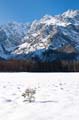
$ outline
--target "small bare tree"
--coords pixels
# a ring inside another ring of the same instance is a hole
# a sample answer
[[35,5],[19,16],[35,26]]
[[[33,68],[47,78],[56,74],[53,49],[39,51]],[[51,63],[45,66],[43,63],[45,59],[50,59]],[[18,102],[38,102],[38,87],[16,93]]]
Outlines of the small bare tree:
[[24,93],[21,95],[27,100],[25,101],[34,102],[35,100],[34,94],[35,95],[36,94],[36,90],[34,89],[29,88],[27,89],[26,89]]

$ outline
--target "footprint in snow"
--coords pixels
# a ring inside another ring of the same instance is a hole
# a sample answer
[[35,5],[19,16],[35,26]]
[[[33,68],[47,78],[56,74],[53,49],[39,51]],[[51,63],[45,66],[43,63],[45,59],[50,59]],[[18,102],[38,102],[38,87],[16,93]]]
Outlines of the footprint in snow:
[[7,99],[6,98],[5,102],[9,103],[13,101],[11,99]]
[[3,86],[3,88],[6,88],[6,86]]

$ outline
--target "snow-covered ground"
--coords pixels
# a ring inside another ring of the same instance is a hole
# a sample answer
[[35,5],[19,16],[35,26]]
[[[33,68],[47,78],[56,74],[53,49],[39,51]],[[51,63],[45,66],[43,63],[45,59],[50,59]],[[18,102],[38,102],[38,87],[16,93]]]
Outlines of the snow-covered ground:
[[[47,73],[49,74],[41,73],[18,73],[0,73],[0,120],[79,120],[79,74],[72,73],[65,74]],[[24,92],[26,88],[32,88],[36,89],[36,91],[35,98],[36,98],[35,102],[31,103],[27,102],[24,102],[24,98],[22,97],[22,93]]]

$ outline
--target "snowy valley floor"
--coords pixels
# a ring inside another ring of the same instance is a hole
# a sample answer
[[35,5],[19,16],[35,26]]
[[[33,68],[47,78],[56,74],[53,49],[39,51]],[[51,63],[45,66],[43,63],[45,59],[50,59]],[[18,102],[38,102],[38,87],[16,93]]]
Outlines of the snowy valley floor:
[[[36,73],[30,74],[32,73],[0,73],[0,120],[79,120],[79,78],[79,74],[74,73],[68,74],[48,74],[43,73],[43,74]],[[35,88],[36,90],[35,98],[36,98],[34,103],[32,103],[24,102],[24,98],[22,97],[22,93],[24,92],[26,88]]]

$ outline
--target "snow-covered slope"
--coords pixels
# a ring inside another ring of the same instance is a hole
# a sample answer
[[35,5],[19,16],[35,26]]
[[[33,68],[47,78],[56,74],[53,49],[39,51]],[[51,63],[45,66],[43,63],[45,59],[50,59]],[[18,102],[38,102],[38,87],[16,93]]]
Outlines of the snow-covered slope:
[[22,38],[27,34],[27,30],[29,29],[30,24],[26,23],[28,24],[24,24],[13,22],[11,23],[9,23],[5,25],[1,25],[0,28],[0,56],[4,58],[8,58],[11,54],[12,51],[16,49],[18,45],[22,44],[24,41],[22,41]]
[[[17,73],[11,74],[9,73],[3,74],[4,73],[0,74],[0,120],[40,120],[79,120],[79,78],[79,74],[67,74],[69,75],[62,73],[64,74],[36,74],[27,74],[21,73],[15,74]],[[24,102],[24,98],[21,96],[23,92],[24,92],[26,88],[36,88],[36,93],[35,97],[36,99],[34,103],[32,103]]]
[[39,56],[43,54],[42,51],[45,50],[45,52],[48,51],[52,50],[53,52],[55,51],[67,53],[78,53],[79,51],[79,10],[68,10],[62,14],[53,16],[46,15],[42,18],[40,20],[36,20],[34,21],[30,24],[26,24],[10,23],[7,25],[5,25],[1,26],[0,35],[0,51],[1,55],[7,56],[7,59],[11,58],[12,56],[16,58],[16,57],[21,56],[24,54],[26,55],[32,52],[33,53],[31,57],[33,57],[37,55],[39,58],[41,57],[41,59],[46,59],[44,56]]

